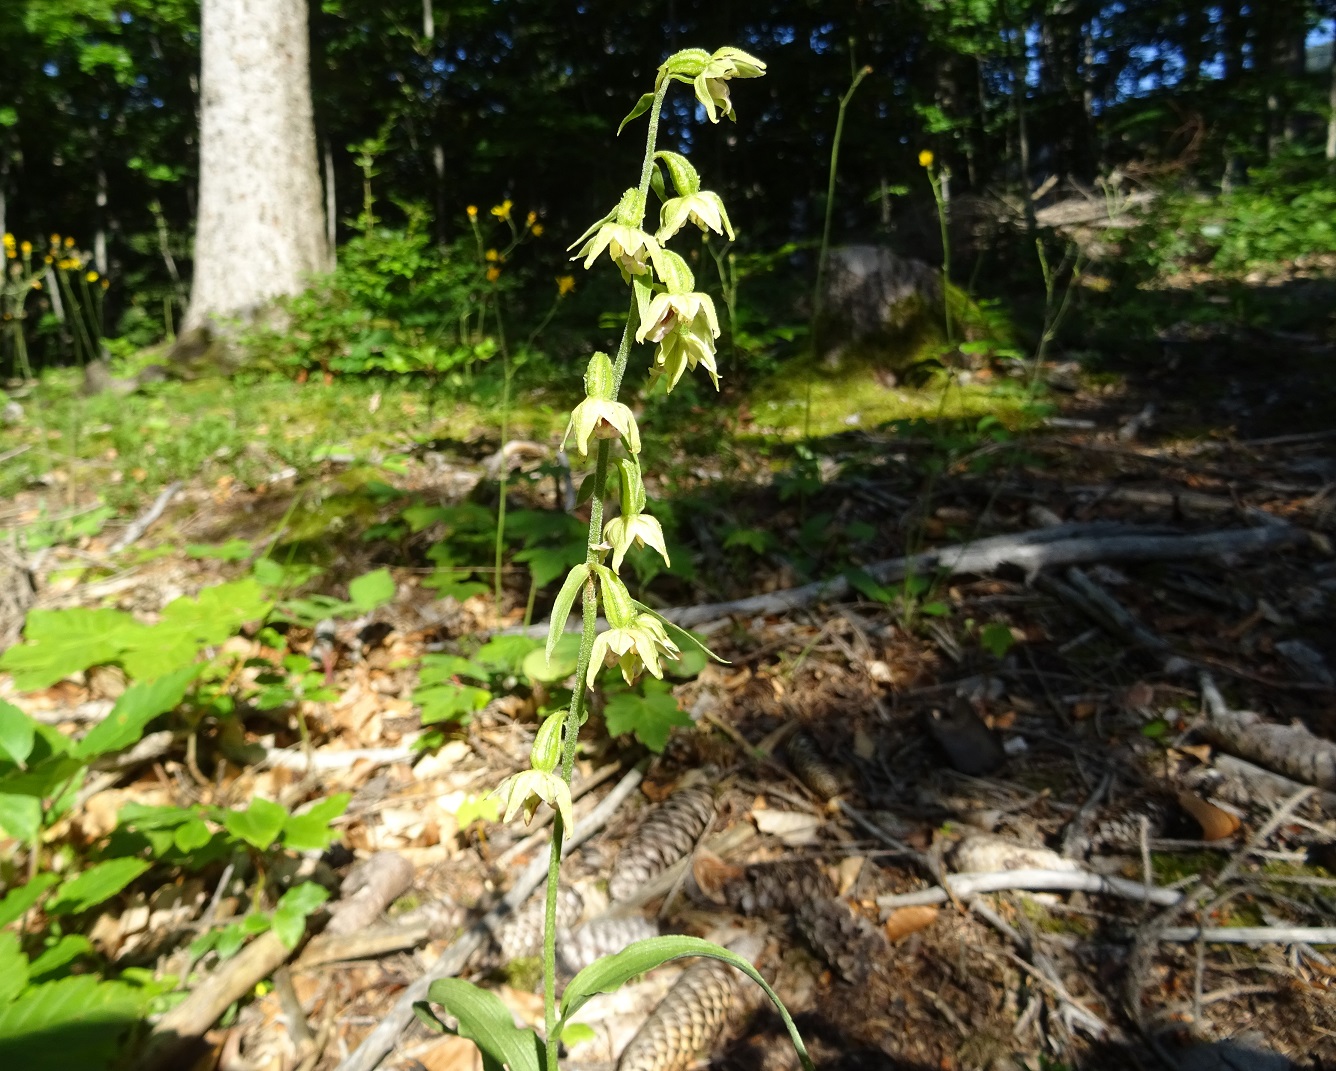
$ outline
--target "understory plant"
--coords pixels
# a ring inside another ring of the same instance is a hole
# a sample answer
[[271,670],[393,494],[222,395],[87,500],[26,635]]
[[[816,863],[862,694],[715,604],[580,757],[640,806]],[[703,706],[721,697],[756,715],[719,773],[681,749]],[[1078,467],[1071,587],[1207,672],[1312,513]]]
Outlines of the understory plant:
[[[701,188],[700,176],[684,155],[655,149],[665,95],[675,81],[690,85],[710,122],[735,118],[729,81],[763,76],[766,64],[736,48],[724,47],[711,54],[699,48],[676,52],[658,68],[654,91],[642,96],[621,126],[648,112],[648,135],[638,184],[571,246],[587,270],[607,254],[631,289],[628,314],[616,356],[594,352],[584,372],[585,397],[572,411],[565,438],[595,464],[581,491],[591,501],[586,556],[570,570],[554,604],[546,650],[550,661],[579,595],[584,618],[571,702],[541,722],[530,754],[531,767],[507,779],[498,790],[508,821],[522,809],[530,818],[544,803],[553,809],[542,957],[545,1007],[544,1038],[517,1026],[497,996],[460,979],[439,979],[415,1010],[423,1021],[441,1031],[452,1029],[436,1017],[430,1003],[440,1004],[459,1022],[456,1032],[479,1045],[485,1067],[518,1071],[556,1071],[561,1038],[584,1003],[667,961],[685,956],[708,956],[730,963],[760,984],[781,1013],[805,1068],[813,1066],[785,1008],[751,963],[723,947],[689,936],[665,936],[638,942],[579,971],[556,999],[555,938],[562,844],[572,827],[571,781],[580,729],[588,717],[588,696],[605,664],[617,664],[628,686],[647,671],[656,679],[687,650],[707,653],[691,636],[632,598],[619,573],[631,545],[648,546],[669,559],[661,525],[649,512],[636,417],[618,396],[635,343],[654,345],[649,377],[671,391],[685,373],[703,367],[717,389],[719,377],[714,348],[721,331],[711,297],[699,291],[685,259],[665,246],[687,223],[732,238],[732,227],[720,196]],[[651,189],[661,200],[657,230],[645,229]],[[619,513],[605,520],[605,504],[615,487]],[[597,632],[600,607],[609,627]]]

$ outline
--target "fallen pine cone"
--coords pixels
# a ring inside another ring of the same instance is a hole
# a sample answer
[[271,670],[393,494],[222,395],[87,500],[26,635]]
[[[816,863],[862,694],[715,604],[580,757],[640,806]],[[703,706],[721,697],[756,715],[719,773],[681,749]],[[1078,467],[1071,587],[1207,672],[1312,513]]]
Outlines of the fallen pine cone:
[[625,900],[636,894],[652,879],[690,852],[714,816],[714,792],[710,786],[698,784],[679,789],[652,810],[616,858],[608,884],[608,894],[613,901]]

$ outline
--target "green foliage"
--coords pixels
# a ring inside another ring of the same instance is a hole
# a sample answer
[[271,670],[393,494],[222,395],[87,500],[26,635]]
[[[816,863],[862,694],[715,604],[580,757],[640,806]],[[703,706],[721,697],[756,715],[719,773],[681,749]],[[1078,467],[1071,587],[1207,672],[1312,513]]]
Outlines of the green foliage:
[[1328,253],[1336,247],[1336,191],[1319,158],[1292,157],[1250,173],[1247,182],[1217,196],[1171,192],[1155,204],[1142,223],[1123,235],[1126,260],[1148,272],[1158,274],[1184,268],[1205,266],[1223,273],[1244,272],[1260,264],[1291,261],[1301,256]]
[[398,230],[373,225],[342,246],[335,271],[286,305],[292,323],[282,332],[256,332],[247,343],[260,365],[290,374],[320,372],[338,375],[363,375],[373,373],[447,375],[459,373],[491,358],[498,348],[495,339],[480,329],[490,287],[467,242],[439,248],[427,230],[427,212],[419,206],[404,206],[408,225]]
[[634,688],[611,690],[604,712],[608,732],[615,736],[631,733],[645,746],[655,753],[662,753],[673,727],[686,727],[693,724],[689,715],[682,711],[666,683],[651,678],[642,681]]

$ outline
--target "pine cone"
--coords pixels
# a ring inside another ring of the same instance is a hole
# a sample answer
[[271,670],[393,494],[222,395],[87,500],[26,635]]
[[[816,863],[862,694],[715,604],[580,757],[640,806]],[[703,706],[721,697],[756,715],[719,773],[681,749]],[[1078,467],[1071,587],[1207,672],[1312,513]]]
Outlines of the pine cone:
[[1141,818],[1146,818],[1149,838],[1162,837],[1171,822],[1171,810],[1168,804],[1157,798],[1144,796],[1126,803],[1111,804],[1097,813],[1090,832],[1091,848],[1125,852],[1138,852],[1141,841]]
[[716,960],[705,959],[695,963],[686,970],[626,1047],[617,1065],[618,1071],[680,1071],[716,1041],[738,996],[738,972]]
[[557,966],[559,976],[571,977],[601,957],[618,953],[634,942],[659,935],[658,924],[639,915],[625,916],[603,916],[592,919],[573,931],[563,931],[557,935]]
[[824,757],[814,739],[806,733],[800,730],[789,739],[785,749],[789,764],[801,781],[815,794],[823,800],[828,800],[844,791],[846,784],[841,772]]
[[782,913],[791,913],[812,902],[835,897],[836,890],[824,871],[813,861],[756,864],[747,868],[740,877],[725,883],[722,890],[724,900],[732,909],[747,915]]
[[857,914],[844,902],[836,899],[825,899],[807,903],[798,909],[795,919],[799,929],[817,954],[851,984],[864,984],[870,972],[879,969],[889,951],[889,944],[881,931],[868,920]]
[[706,785],[694,785],[678,790],[651,812],[616,858],[608,884],[608,894],[613,901],[625,900],[639,892],[645,884],[690,852],[714,815],[714,790]]
[[[515,960],[538,956],[542,954],[546,891],[540,887],[522,906],[501,921],[493,932],[491,945],[479,954],[476,964],[480,969],[487,970]],[[559,929],[568,929],[577,924],[584,909],[583,899],[577,890],[567,885],[558,889],[557,902],[557,925]]]

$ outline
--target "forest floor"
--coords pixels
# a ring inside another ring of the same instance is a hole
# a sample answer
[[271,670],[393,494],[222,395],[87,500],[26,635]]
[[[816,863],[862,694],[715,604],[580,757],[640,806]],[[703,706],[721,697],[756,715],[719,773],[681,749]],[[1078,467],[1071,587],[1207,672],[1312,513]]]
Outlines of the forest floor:
[[[690,621],[726,661],[672,687],[686,723],[652,754],[601,709],[586,730],[577,777],[577,824],[614,785],[641,782],[564,871],[578,892],[568,924],[612,914],[729,942],[744,931],[763,939],[757,963],[791,1008],[819,1067],[933,1069],[1336,1067],[1336,903],[1336,560],[1336,430],[1311,371],[1332,349],[1321,338],[1261,337],[1225,345],[1201,332],[1167,340],[1162,364],[1087,374],[1073,362],[1044,368],[1050,417],[1020,432],[977,419],[885,425],[874,419],[784,446],[745,408],[701,414],[692,437],[657,442],[667,476],[649,491],[675,515],[679,553],[694,567],[655,582],[657,607],[714,605]],[[377,852],[407,860],[406,880],[356,933],[370,944],[310,943],[205,1041],[215,1067],[354,1069],[356,1048],[416,978],[450,952],[546,847],[540,833],[489,821],[483,795],[525,764],[546,687],[515,673],[472,718],[425,755],[412,747],[424,728],[415,692],[424,653],[475,654],[483,639],[523,632],[530,592],[525,570],[508,569],[500,608],[489,590],[456,600],[425,584],[449,557],[487,560],[488,544],[443,513],[418,524],[410,510],[496,503],[496,474],[509,462],[511,510],[551,510],[555,473],[547,445],[500,455],[495,431],[466,425],[369,444],[351,437],[394,398],[352,389],[331,403],[345,439],[300,461],[203,441],[148,477],[166,442],[107,413],[109,443],[85,465],[13,487],[0,525],[45,534],[25,549],[37,608],[112,605],[151,617],[177,596],[244,575],[255,556],[321,564],[323,594],[380,565],[394,576],[394,599],[370,612],[285,630],[287,650],[317,666],[329,697],[244,713],[241,740],[206,724],[88,800],[66,833],[85,845],[109,834],[120,803],[239,803],[351,792],[342,842],[316,869],[329,886]],[[170,901],[146,883],[84,921],[109,963],[181,969],[179,938],[224,892],[218,867],[176,879]],[[677,870],[609,906],[607,880],[647,812],[706,770],[714,806]],[[587,1008],[592,1036],[572,1047],[569,1067],[608,1066],[678,975],[666,968]],[[492,984],[519,1018],[539,1023],[530,913],[521,908],[463,970]],[[707,1056],[719,1068],[797,1067],[778,1020],[739,989]],[[124,688],[123,676],[91,671],[24,695],[0,675],[0,697],[76,734]],[[129,549],[110,550],[125,526],[106,515],[80,533],[111,473],[145,473],[132,518],[175,473],[167,508]],[[471,1044],[408,1026],[383,1066],[451,1071],[481,1066]],[[266,425],[265,396],[221,392],[218,427]],[[985,565],[940,549],[978,542],[1002,549]],[[264,656],[265,637],[248,631],[228,642],[244,656]],[[553,416],[525,428],[541,445],[556,442]],[[198,989],[228,967],[194,963]],[[1261,360],[1270,345],[1292,361]]]

